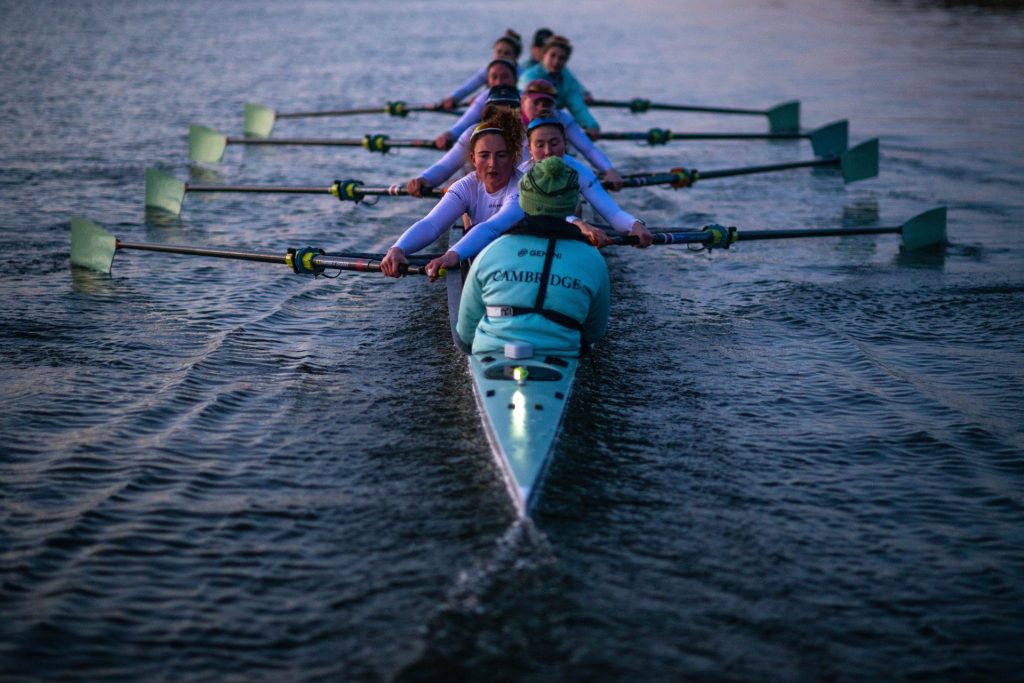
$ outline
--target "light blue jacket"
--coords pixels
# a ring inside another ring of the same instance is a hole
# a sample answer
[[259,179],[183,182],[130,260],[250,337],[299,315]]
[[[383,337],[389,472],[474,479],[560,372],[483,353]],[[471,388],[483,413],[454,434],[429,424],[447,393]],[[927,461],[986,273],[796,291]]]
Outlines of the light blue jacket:
[[521,73],[518,84],[520,91],[523,91],[529,82],[536,79],[543,79],[553,83],[557,87],[558,97],[555,106],[568,108],[575,120],[584,128],[599,128],[599,124],[591,113],[584,99],[585,90],[569,69],[564,68],[558,77],[551,75],[544,67],[541,62],[526,69]]
[[475,352],[503,353],[507,341],[526,341],[533,345],[535,356],[543,354],[577,356],[580,350],[580,335],[592,344],[603,337],[607,328],[610,304],[610,289],[607,265],[598,250],[583,241],[558,239],[543,308],[568,316],[583,325],[580,331],[559,324],[538,313],[526,313],[514,316],[490,318],[486,313],[486,306],[534,307],[549,241],[546,237],[517,234],[504,235],[486,247],[473,262],[466,279],[460,304],[457,332],[462,340]]

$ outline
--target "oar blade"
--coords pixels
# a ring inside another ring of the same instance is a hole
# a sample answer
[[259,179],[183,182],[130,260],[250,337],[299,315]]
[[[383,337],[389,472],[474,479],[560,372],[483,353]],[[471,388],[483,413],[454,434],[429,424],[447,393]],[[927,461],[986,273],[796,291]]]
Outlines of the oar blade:
[[116,248],[116,238],[101,227],[81,217],[72,217],[71,222],[71,265],[87,268],[106,273],[110,272]]
[[800,126],[800,102],[797,100],[793,100],[778,105],[766,111],[769,120],[770,132],[775,133],[795,133],[799,132]]
[[814,154],[818,157],[824,157],[837,156],[844,152],[848,149],[848,132],[849,126],[847,120],[839,120],[816,129],[809,134]]
[[939,207],[920,214],[901,225],[902,244],[904,251],[914,251],[942,246],[947,243],[947,207]]
[[268,107],[255,103],[246,103],[244,109],[244,135],[254,137],[268,137],[272,131],[276,118],[276,114],[274,110]]
[[840,164],[845,184],[877,176],[879,171],[879,140],[875,138],[864,142],[840,154]]
[[145,183],[146,187],[145,202],[146,208],[166,211],[174,215],[180,214],[181,208],[186,190],[185,183],[168,174],[153,168],[146,168],[145,173]]
[[227,143],[227,137],[223,134],[210,128],[196,124],[191,124],[189,128],[189,154],[192,161],[211,163],[219,163],[222,159]]

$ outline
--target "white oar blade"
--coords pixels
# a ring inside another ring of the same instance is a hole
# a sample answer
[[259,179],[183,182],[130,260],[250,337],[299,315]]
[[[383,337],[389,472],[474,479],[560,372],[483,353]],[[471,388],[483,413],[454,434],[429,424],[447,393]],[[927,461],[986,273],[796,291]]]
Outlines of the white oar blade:
[[947,244],[947,207],[939,207],[920,214],[911,219],[901,226],[902,243],[904,251],[912,251],[941,246]]
[[195,124],[191,124],[189,128],[189,148],[190,160],[199,162],[216,163],[221,162],[227,142],[226,135],[207,127]]
[[116,248],[116,238],[101,227],[81,217],[72,217],[71,222],[71,265],[92,269],[106,273],[110,272]]
[[255,103],[246,103],[244,109],[244,133],[246,136],[259,137],[268,137],[272,130],[276,119],[276,115],[274,110],[262,105]]
[[145,173],[145,205],[147,209],[154,209],[166,211],[174,215],[180,214],[181,208],[186,190],[185,184],[172,176],[154,168],[146,168]]
[[769,120],[770,132],[775,133],[798,133],[800,130],[800,101],[794,100],[780,104],[768,110],[767,115]]

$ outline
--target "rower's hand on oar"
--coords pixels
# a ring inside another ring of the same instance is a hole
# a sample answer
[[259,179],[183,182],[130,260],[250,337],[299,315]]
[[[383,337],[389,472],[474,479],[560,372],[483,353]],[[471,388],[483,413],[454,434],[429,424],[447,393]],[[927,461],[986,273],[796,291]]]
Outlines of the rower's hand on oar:
[[434,141],[435,146],[437,149],[444,150],[450,148],[456,140],[449,130],[438,136]]
[[406,188],[409,194],[414,197],[421,198],[424,192],[428,192],[432,189],[431,185],[427,184],[426,180],[422,177],[418,177],[407,181]]
[[636,221],[633,225],[629,235],[636,237],[638,240],[637,248],[641,248],[650,247],[653,242],[653,236],[640,221]]
[[616,191],[620,190],[624,186],[624,181],[620,174],[613,168],[605,172],[602,178],[604,182],[609,183],[609,189]]
[[457,106],[457,101],[452,97],[446,97],[441,103],[441,108],[448,111],[452,110]]
[[460,260],[458,254],[453,251],[449,251],[440,257],[433,259],[426,264],[425,269],[427,275],[430,282],[436,281],[439,275],[440,268],[451,269],[458,265]]
[[578,219],[572,223],[577,226],[590,243],[597,248],[601,248],[613,244],[613,240],[609,237],[607,233],[590,225],[581,219]]
[[405,270],[408,266],[409,262],[401,248],[395,247],[390,248],[381,262],[380,268],[382,273],[387,276],[397,278],[403,276]]
[[600,128],[583,128],[584,131],[589,138],[593,141],[597,141],[600,137]]

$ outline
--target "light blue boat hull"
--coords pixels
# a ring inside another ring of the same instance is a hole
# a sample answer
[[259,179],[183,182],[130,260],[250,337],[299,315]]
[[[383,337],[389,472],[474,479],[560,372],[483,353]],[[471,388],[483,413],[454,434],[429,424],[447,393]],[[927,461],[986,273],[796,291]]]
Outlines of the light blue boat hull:
[[[520,515],[528,515],[538,495],[539,489],[552,458],[578,365],[578,358],[555,356],[536,356],[526,359],[510,360],[499,354],[472,354],[459,339],[455,328],[462,288],[462,279],[469,264],[463,264],[463,271],[447,275],[449,313],[454,343],[468,355],[468,366],[480,415],[491,450],[513,502]],[[461,235],[461,229],[453,229],[449,243],[454,243]],[[517,380],[516,368],[522,369]]]

